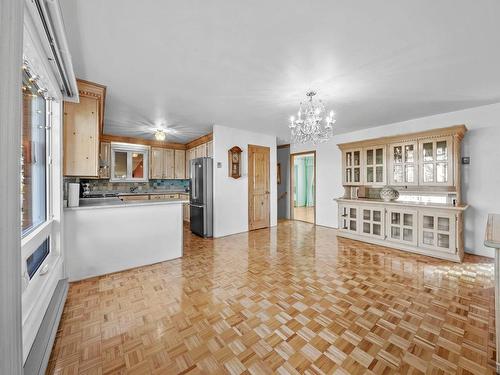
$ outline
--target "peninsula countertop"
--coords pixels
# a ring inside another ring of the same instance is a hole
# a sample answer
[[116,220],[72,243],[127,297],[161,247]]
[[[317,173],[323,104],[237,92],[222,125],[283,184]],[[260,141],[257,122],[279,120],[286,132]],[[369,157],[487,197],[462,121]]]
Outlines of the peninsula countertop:
[[120,208],[134,206],[144,206],[163,205],[182,204],[186,204],[190,201],[185,199],[180,198],[176,199],[156,200],[130,201],[123,201],[117,197],[110,197],[106,198],[81,198],[79,207],[67,207],[63,210],[83,210],[92,209],[109,208],[113,207]]

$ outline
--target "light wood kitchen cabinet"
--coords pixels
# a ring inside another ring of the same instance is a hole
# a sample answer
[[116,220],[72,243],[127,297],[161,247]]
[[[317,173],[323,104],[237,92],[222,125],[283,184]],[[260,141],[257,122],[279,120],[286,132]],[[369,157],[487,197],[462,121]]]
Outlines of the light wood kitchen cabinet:
[[207,141],[207,157],[209,157],[213,158],[213,141],[209,141],[208,143]]
[[164,149],[160,148],[151,148],[151,152],[150,173],[150,178],[153,179],[162,179],[164,176]]
[[149,200],[150,198],[150,196],[146,194],[142,195],[135,194],[133,195],[124,195],[120,196],[120,199],[123,201],[140,201]]
[[350,149],[343,151],[343,185],[361,185],[363,181],[362,180],[362,148],[358,149]]
[[174,177],[177,179],[184,179],[186,178],[185,167],[185,162],[186,152],[183,150],[175,150],[175,166]]
[[406,142],[402,143],[391,144],[389,147],[390,170],[389,168],[390,184],[393,185],[418,185],[418,167],[417,146],[417,142]]
[[364,179],[365,185],[377,186],[384,186],[386,183],[386,152],[385,146],[379,146],[375,147],[365,148],[363,150]]
[[452,137],[443,137],[441,138],[420,140],[419,143],[420,169],[420,184],[436,186],[440,185],[445,186],[453,186],[453,167]]
[[109,179],[111,174],[111,144],[108,142],[100,142],[99,163],[99,179]]
[[100,149],[99,140],[99,134],[102,129],[104,106],[104,100],[106,88],[103,86],[84,81],[77,80],[78,84],[80,101],[79,103],[64,102],[64,107],[63,111],[64,115],[63,133],[64,145],[63,174],[67,176],[90,177],[99,177],[99,153]]
[[175,177],[175,153],[173,149],[164,149],[164,178],[167,179],[174,179]]

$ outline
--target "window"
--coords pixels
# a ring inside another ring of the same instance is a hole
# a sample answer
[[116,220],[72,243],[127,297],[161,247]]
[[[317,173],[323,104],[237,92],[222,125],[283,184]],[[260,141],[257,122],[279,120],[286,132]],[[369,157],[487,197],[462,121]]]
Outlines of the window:
[[49,254],[50,250],[50,236],[26,259],[26,266],[29,278],[32,279],[38,269]]
[[148,181],[148,164],[149,148],[145,146],[121,143],[111,143],[111,181],[120,181],[131,182],[135,181],[139,182],[144,181]]
[[47,109],[48,103],[41,94],[41,92],[34,82],[31,82],[28,73],[24,72],[23,79],[23,105],[22,128],[21,173],[21,219],[22,237],[33,231],[47,220],[47,209],[48,205],[47,200],[48,193],[47,184],[47,150],[50,146],[47,128]]

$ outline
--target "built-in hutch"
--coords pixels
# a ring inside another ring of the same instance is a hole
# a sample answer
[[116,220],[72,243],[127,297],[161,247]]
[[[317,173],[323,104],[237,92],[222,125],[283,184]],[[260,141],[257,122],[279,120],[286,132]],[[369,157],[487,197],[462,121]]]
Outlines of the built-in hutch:
[[[450,127],[421,132],[348,143],[338,145],[342,153],[342,169],[345,192],[344,196],[338,199],[339,235],[344,237],[435,257],[460,262],[463,257],[463,213],[467,206],[462,200],[460,185],[460,158],[461,142],[467,130],[464,125]],[[398,200],[387,202],[380,199],[380,189],[388,184],[400,193]]]

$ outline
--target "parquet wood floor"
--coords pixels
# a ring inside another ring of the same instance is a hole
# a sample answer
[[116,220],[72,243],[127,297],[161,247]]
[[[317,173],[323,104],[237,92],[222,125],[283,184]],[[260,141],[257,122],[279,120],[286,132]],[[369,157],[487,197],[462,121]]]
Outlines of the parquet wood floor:
[[77,282],[71,285],[49,364],[48,374],[427,374],[492,374],[494,353],[494,319],[493,262],[486,258],[468,256],[459,264],[406,253],[336,237],[334,230],[296,221],[283,221],[277,227],[213,240],[200,239],[186,232],[184,258]]

